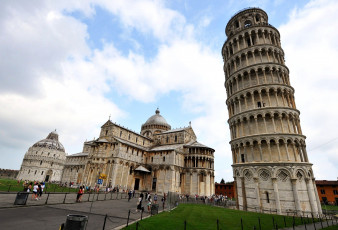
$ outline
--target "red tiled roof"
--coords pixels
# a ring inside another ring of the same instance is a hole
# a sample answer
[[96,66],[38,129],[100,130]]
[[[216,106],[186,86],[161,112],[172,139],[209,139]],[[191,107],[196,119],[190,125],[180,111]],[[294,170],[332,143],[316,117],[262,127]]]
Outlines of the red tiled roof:
[[317,180],[315,181],[316,185],[338,185],[338,181],[333,181],[321,180]]

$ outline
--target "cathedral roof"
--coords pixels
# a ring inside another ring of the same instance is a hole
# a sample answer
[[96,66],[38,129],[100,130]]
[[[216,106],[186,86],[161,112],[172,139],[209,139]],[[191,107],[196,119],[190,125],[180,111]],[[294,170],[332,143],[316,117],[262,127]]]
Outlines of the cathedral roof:
[[65,150],[63,146],[59,141],[58,138],[58,133],[57,135],[56,131],[54,131],[50,133],[49,134],[46,138],[46,139],[41,140],[37,142],[32,146],[35,147],[43,147],[51,149],[55,149],[62,152],[65,152]]
[[213,149],[200,143],[196,141],[192,142],[194,143],[189,143],[184,146],[187,147],[193,147],[206,148]]
[[155,112],[155,115],[154,115],[149,118],[148,119],[142,126],[151,125],[161,125],[169,127],[170,130],[171,127],[167,122],[164,117],[160,115],[160,112],[158,108],[157,108]]
[[75,157],[88,156],[88,153],[79,152],[81,153],[71,154],[73,155],[69,155],[66,157]]

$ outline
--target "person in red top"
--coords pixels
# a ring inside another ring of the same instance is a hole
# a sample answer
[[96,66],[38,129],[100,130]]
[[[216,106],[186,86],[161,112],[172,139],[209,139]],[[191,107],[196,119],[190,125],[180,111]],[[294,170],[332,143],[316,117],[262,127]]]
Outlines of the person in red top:
[[84,187],[82,186],[81,185],[77,194],[76,202],[81,202],[81,199],[84,192]]

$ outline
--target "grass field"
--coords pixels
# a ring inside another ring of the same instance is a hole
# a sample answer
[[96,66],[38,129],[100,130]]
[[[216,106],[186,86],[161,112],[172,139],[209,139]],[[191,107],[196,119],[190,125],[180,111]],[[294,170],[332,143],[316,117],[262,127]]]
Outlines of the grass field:
[[338,211],[338,206],[330,205],[322,205],[322,209],[325,210],[334,210]]
[[[18,182],[17,180],[5,179],[0,179],[0,191],[10,192],[14,192],[23,191],[23,182],[19,183]],[[48,183],[46,183],[45,186],[44,192],[77,192],[77,189],[73,188],[64,187],[60,187],[59,185]]]
[[[241,220],[242,218],[243,229],[254,229],[254,225],[259,230],[259,219],[260,221],[262,230],[270,230],[275,228],[273,223],[277,224],[278,228],[287,227],[292,227],[293,218],[291,217],[249,212],[241,211],[205,205],[187,204],[180,204],[176,209],[170,212],[164,212],[149,218],[143,220],[139,222],[139,229],[184,229],[185,222],[186,220],[186,229],[224,229],[239,230],[241,229]],[[301,218],[295,218],[295,225],[301,225]],[[124,229],[136,229],[136,224],[133,224]],[[308,219],[306,223],[312,223],[312,220]],[[217,227],[217,219],[218,221],[218,228]],[[283,222],[285,217],[285,223]]]

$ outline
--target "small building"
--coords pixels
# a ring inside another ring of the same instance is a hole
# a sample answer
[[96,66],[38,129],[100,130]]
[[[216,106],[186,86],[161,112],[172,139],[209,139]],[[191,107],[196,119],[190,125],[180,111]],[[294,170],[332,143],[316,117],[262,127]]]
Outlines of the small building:
[[234,182],[229,182],[225,183],[215,183],[215,193],[216,195],[220,195],[227,196],[229,198],[236,198],[236,195]]
[[319,197],[321,203],[323,203],[327,205],[338,205],[338,181],[317,180],[315,181]]

